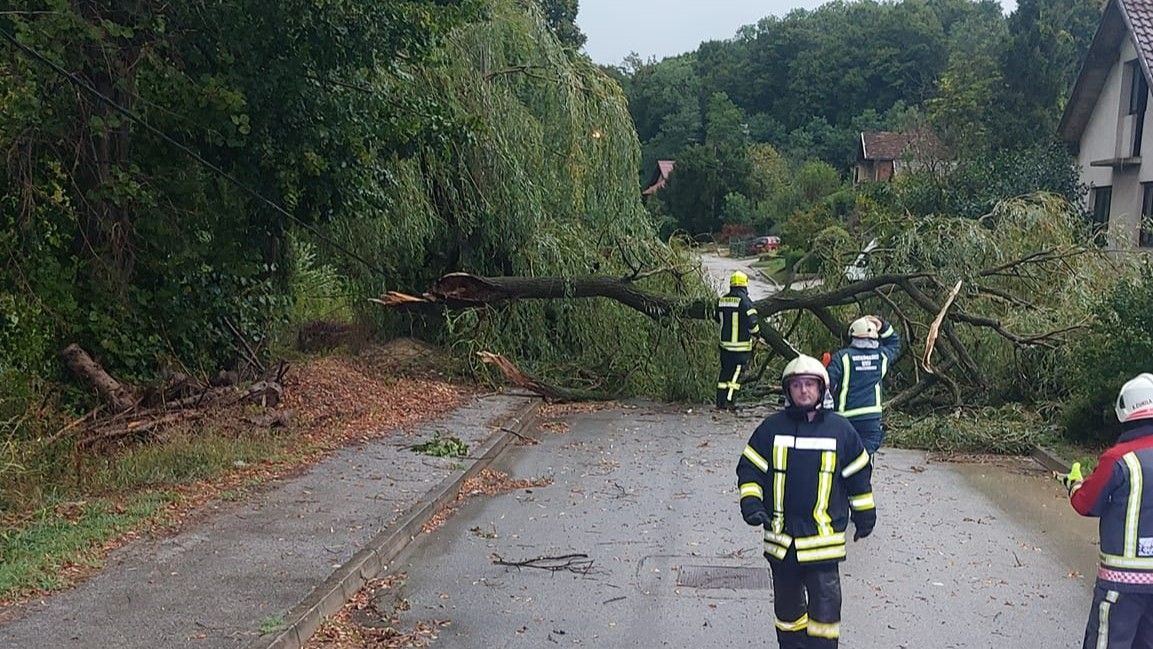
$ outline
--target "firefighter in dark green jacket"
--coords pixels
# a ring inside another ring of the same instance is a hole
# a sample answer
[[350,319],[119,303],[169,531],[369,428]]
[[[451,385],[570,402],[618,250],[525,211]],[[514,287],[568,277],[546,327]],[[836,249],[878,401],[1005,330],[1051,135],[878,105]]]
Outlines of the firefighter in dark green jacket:
[[820,360],[802,355],[788,363],[781,376],[787,404],[784,410],[766,418],[753,433],[736,467],[742,516],[749,525],[764,526],[764,554],[770,565],[774,595],[775,625],[780,649],[836,649],[840,635],[841,593],[838,564],[846,557],[846,529],[851,518],[855,528],[854,541],[870,535],[877,520],[871,485],[871,460],[853,426],[842,416],[824,409],[823,400],[829,377]]
[[755,339],[759,332],[758,314],[747,293],[748,278],[745,273],[737,271],[730,277],[730,291],[718,300],[715,318],[720,324],[720,371],[716,396],[716,409],[735,409],[735,397],[741,386],[740,375],[749,363]]

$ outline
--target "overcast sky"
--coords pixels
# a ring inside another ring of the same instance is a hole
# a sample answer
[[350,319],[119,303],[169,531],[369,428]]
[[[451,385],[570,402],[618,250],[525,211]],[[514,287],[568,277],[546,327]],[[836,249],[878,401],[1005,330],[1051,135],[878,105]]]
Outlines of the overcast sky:
[[[753,24],[767,15],[783,16],[795,8],[814,8],[823,4],[822,0],[579,0],[578,26],[588,38],[584,49],[595,63],[618,65],[630,51],[636,51],[645,60],[652,56],[659,58],[694,50],[702,41],[732,38],[741,25]],[[1000,0],[1008,12],[1016,6],[1016,0]]]

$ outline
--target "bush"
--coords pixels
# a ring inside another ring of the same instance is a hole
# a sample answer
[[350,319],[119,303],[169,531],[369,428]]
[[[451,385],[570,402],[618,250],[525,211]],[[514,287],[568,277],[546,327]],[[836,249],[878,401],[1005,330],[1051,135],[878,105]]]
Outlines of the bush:
[[1086,334],[1070,349],[1069,376],[1069,391],[1071,395],[1063,411],[1063,423],[1067,436],[1072,439],[1096,442],[1111,442],[1119,432],[1120,426],[1115,417],[1114,404],[1117,392],[1123,383],[1139,373],[1153,371],[1153,272],[1153,267],[1146,264],[1137,278],[1120,282],[1110,293],[1102,298],[1096,309],[1097,317]]

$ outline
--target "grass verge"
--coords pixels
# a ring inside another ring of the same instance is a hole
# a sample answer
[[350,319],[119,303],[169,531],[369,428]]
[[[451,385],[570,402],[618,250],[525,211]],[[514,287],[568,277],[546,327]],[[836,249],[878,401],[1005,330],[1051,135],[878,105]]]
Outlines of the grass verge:
[[329,357],[312,360],[287,378],[282,411],[289,414],[287,427],[268,428],[252,423],[256,414],[244,405],[211,413],[201,419],[115,448],[77,450],[75,437],[48,445],[35,439],[0,446],[0,543],[0,607],[67,588],[98,570],[109,551],[143,534],[166,533],[178,527],[187,516],[212,500],[237,501],[247,497],[252,488],[289,474],[342,446],[386,435],[400,427],[433,417],[459,404],[467,390],[438,380],[398,379],[377,366],[382,359],[372,356],[355,358]]

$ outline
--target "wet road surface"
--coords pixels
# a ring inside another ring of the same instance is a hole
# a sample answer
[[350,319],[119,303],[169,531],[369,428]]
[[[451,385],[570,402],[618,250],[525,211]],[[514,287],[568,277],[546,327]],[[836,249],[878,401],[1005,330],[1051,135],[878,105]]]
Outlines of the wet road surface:
[[[568,431],[540,431],[540,445],[518,447],[505,455],[502,467],[516,478],[550,477],[552,485],[470,500],[443,528],[418,540],[394,567],[408,578],[400,594],[411,604],[402,621],[446,620],[437,648],[492,647],[774,647],[772,601],[757,532],[739,519],[734,464],[759,417],[686,412],[673,406],[643,405],[567,415]],[[849,545],[849,558],[842,566],[844,605],[841,646],[850,649],[974,649],[1078,646],[1089,607],[1094,547],[1093,523],[1075,516],[1045,472],[1024,461],[961,465],[930,462],[924,453],[884,449],[878,457],[874,485],[880,518],[872,537]],[[494,565],[494,556],[510,562],[580,553],[593,562],[589,574]]]

